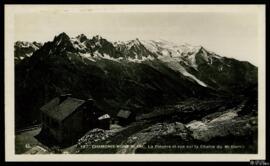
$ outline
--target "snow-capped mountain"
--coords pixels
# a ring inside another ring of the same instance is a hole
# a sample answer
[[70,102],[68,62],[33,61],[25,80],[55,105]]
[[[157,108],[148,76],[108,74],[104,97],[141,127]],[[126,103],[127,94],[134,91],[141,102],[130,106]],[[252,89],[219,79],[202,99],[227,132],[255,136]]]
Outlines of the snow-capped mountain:
[[82,58],[86,58],[90,60],[95,62],[99,59],[106,59],[120,62],[125,61],[137,63],[141,63],[145,61],[154,60],[159,60],[163,62],[170,68],[197,82],[201,86],[207,87],[207,84],[197,78],[186,70],[180,62],[192,67],[197,70],[198,65],[197,63],[196,56],[200,55],[202,59],[208,63],[212,63],[213,58],[220,59],[221,57],[213,53],[210,54],[207,50],[200,46],[192,46],[187,44],[181,45],[177,45],[173,43],[166,41],[147,41],[143,40],[141,41],[137,38],[138,39],[122,42],[114,42],[113,44],[108,41],[100,36],[95,36],[89,39],[83,34],[76,36],[78,37],[70,38],[64,33],[55,38],[56,47],[62,42],[66,41],[68,43],[63,47],[69,48],[71,52],[77,52]]
[[24,59],[24,58],[29,57],[33,54],[33,52],[39,49],[42,45],[42,43],[32,42],[21,41],[17,41],[14,46],[15,51],[14,54],[15,59],[15,63],[17,63]]
[[[15,74],[16,100],[16,109],[22,117],[22,119],[32,119],[24,116],[38,116],[38,108],[52,98],[62,93],[70,93],[81,98],[87,98],[90,94],[106,110],[113,114],[121,107],[126,107],[140,111],[144,111],[146,108],[191,97],[200,98],[207,98],[234,95],[240,95],[257,85],[257,68],[250,63],[224,57],[207,50],[201,46],[192,46],[188,44],[175,44],[164,40],[154,41],[152,40],[148,41],[137,39],[119,42],[111,42],[99,36],[88,37],[82,34],[75,37],[69,37],[66,33],[61,33],[52,40],[47,42],[32,53],[33,55],[16,64]],[[32,112],[27,114],[24,112]]]
[[[213,88],[225,88],[219,85],[222,83],[214,78],[210,78],[213,73],[229,74],[232,67],[229,63],[240,62],[236,60],[223,57],[207,50],[201,46],[193,46],[185,43],[185,44],[180,45],[164,40],[148,40],[150,41],[136,39],[128,41],[116,42],[112,43],[98,35],[94,36],[89,39],[83,34],[71,38],[65,33],[61,33],[51,42],[46,43],[42,50],[48,55],[58,55],[62,52],[67,54],[69,60],[80,57],[85,64],[87,60],[98,63],[100,60],[104,59],[121,63],[147,63],[157,61],[169,68],[194,81],[201,86]],[[38,43],[20,42],[15,42],[15,55],[16,53],[15,60],[21,60],[25,57],[30,57],[34,51],[38,50],[42,45]],[[23,55],[19,56],[17,52],[20,49],[26,50]],[[205,72],[203,68],[208,68],[211,72]]]

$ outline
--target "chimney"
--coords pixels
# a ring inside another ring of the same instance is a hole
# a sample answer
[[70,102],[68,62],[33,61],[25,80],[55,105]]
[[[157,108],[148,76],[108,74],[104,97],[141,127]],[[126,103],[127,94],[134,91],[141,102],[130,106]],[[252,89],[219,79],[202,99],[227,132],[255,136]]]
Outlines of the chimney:
[[61,103],[69,97],[71,97],[71,94],[63,94],[59,96],[60,102],[58,103]]

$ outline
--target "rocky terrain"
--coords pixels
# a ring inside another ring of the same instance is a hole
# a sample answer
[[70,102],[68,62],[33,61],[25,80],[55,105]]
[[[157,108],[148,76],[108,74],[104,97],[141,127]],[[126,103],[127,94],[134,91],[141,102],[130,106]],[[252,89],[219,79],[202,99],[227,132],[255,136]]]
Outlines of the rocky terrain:
[[110,130],[95,129],[89,132],[78,141],[76,153],[120,153],[124,154],[131,153],[206,153],[256,153],[257,149],[257,118],[256,114],[250,113],[243,116],[239,115],[239,111],[243,110],[244,104],[243,102],[235,107],[203,116],[200,120],[195,120],[185,123],[174,119],[154,120],[149,121],[141,120],[136,122],[125,128]]
[[[35,139],[32,144],[28,140],[28,143],[31,149],[27,151],[20,150],[19,153],[32,153],[33,149],[40,147],[47,150],[46,152],[41,151],[39,154],[55,153],[89,153],[112,154],[117,153],[121,154],[140,153],[257,153],[257,139],[258,125],[257,112],[253,109],[244,115],[241,113],[245,108],[247,102],[242,102],[233,106],[227,107],[222,107],[218,110],[205,116],[203,115],[197,116],[197,120],[186,120],[182,121],[174,116],[170,116],[165,118],[160,113],[160,116],[164,118],[151,117],[144,119],[138,120],[125,127],[114,124],[112,124],[109,130],[104,130],[96,128],[89,131],[81,138],[80,138],[76,144],[69,147],[62,148],[55,146],[50,147],[43,145]],[[20,135],[16,137],[22,147],[21,139],[24,138]],[[178,116],[182,116],[182,112],[176,111]],[[182,111],[190,109],[186,106]],[[173,107],[177,110],[180,105]],[[28,131],[23,135],[30,135]],[[34,139],[33,135],[28,138]],[[190,103],[192,101],[187,101],[186,104]],[[184,102],[180,103],[183,107]]]

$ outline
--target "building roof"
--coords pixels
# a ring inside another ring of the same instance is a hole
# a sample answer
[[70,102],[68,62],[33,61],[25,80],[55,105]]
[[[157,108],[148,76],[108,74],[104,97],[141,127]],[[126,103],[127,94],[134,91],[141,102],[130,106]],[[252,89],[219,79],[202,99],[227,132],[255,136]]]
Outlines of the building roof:
[[74,98],[68,97],[67,99],[60,103],[59,104],[60,99],[59,98],[55,98],[53,99],[48,103],[42,107],[41,106],[41,111],[51,117],[56,120],[61,121],[68,117],[70,115],[79,107],[87,101],[83,100],[82,100]]
[[51,110],[52,109],[58,105],[60,101],[59,97],[57,97],[53,99],[39,109],[42,111],[45,112],[48,110]]
[[100,120],[109,119],[110,117],[110,115],[106,114],[105,114],[101,116],[97,119]]
[[131,111],[125,110],[120,110],[117,115],[118,116],[116,117],[127,118],[131,115]]

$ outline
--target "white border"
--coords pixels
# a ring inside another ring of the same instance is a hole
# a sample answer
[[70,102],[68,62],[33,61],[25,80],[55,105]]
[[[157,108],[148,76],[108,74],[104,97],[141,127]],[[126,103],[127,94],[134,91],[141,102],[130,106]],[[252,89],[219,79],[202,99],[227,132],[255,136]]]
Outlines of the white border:
[[[6,161],[247,161],[255,159],[265,159],[265,6],[263,5],[5,5],[5,157]],[[258,43],[259,49],[258,55],[259,67],[259,89],[259,115],[258,113],[259,145],[258,154],[108,154],[63,154],[59,155],[55,154],[45,155],[16,155],[14,142],[15,138],[14,125],[14,59],[13,55],[14,33],[14,15],[19,13],[52,12],[71,12],[75,13],[94,12],[237,12],[257,12],[259,19]]]

